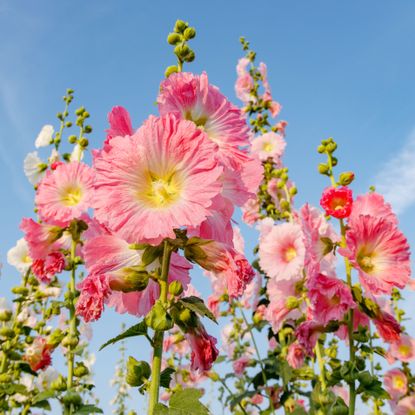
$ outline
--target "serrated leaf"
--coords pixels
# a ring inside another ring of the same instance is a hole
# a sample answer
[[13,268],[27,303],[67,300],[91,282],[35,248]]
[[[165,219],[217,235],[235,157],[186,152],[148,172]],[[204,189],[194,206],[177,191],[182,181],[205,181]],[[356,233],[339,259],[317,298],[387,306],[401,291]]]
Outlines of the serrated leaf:
[[131,327],[122,333],[115,337],[109,340],[102,345],[99,350],[101,350],[107,346],[111,344],[113,344],[126,338],[144,335],[147,333],[147,327],[144,321],[141,321],[141,322]]
[[160,385],[165,388],[169,388],[169,387],[173,373],[175,372],[175,369],[170,367],[166,367],[161,373],[160,376]]
[[163,405],[158,404],[156,407],[155,415],[210,415],[208,410],[199,400],[202,395],[202,391],[192,388],[188,388],[175,392],[171,397],[169,403],[169,408],[167,408]]
[[179,302],[185,307],[199,315],[203,317],[204,316],[208,317],[208,318],[216,323],[217,323],[217,321],[214,315],[207,307],[204,303],[203,300],[195,296],[188,296],[190,297],[185,297],[180,299]]
[[77,410],[74,414],[75,415],[83,415],[97,413],[103,413],[103,410],[99,408],[94,405],[83,405],[82,407]]
[[53,398],[57,396],[57,392],[52,390],[48,390],[40,393],[35,396],[32,401],[32,404],[35,404],[39,402]]
[[0,384],[0,394],[12,395],[16,393],[26,395],[28,394],[27,390],[25,386],[20,384]]

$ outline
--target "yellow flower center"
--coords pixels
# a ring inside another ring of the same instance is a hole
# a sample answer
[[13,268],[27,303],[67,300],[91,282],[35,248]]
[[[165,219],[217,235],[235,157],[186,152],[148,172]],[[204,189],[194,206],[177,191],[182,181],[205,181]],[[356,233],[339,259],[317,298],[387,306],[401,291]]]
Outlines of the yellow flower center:
[[411,347],[408,345],[400,345],[398,349],[399,349],[400,354],[404,356],[405,357],[409,356],[411,352]]
[[273,146],[272,143],[268,142],[267,142],[263,144],[263,151],[268,152],[268,153],[272,151],[273,150]]
[[143,200],[147,205],[156,208],[164,208],[170,206],[178,200],[181,194],[183,181],[180,174],[175,171],[162,175],[157,175],[151,172],[148,173],[147,181],[144,192],[139,191],[139,199]]
[[32,262],[32,260],[30,256],[28,255],[24,255],[21,259],[21,260],[23,263],[27,263],[28,264]]
[[203,129],[208,119],[208,117],[204,115],[199,115],[197,116],[193,115],[191,111],[187,111],[186,113],[185,111],[184,118],[187,120],[193,121],[199,128]]
[[285,259],[287,262],[291,262],[292,260],[296,258],[297,254],[296,249],[293,247],[289,247],[285,252]]
[[403,378],[400,376],[397,376],[393,377],[393,385],[395,389],[402,389],[405,385]]
[[375,269],[375,264],[376,266],[375,260],[376,254],[367,250],[363,248],[359,252],[357,256],[357,261],[360,267],[364,272],[369,273],[373,273]]
[[66,187],[62,193],[61,198],[61,202],[66,206],[75,206],[81,202],[83,195],[82,189],[77,185],[72,185],[67,187]]

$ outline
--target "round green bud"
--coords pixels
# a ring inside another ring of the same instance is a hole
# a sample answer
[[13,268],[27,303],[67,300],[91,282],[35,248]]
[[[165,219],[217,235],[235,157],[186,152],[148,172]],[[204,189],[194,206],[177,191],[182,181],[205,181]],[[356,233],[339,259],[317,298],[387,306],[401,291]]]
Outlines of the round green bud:
[[183,59],[191,50],[189,46],[185,44],[179,44],[174,48],[174,52],[179,58]]
[[83,107],[81,107],[77,109],[76,108],[75,115],[79,116],[83,114],[85,112],[85,108]]
[[68,129],[69,128],[72,126],[72,122],[68,121],[67,121],[65,125]]
[[286,300],[286,307],[290,310],[297,308],[299,306],[299,302],[298,298],[297,298],[293,296],[288,296]]
[[82,148],[84,148],[88,147],[89,143],[88,139],[84,137],[80,139],[79,144]]
[[84,128],[84,132],[87,134],[91,133],[93,130],[92,126],[88,125],[87,124]]
[[169,293],[174,296],[176,296],[180,295],[183,291],[183,287],[180,281],[176,280],[174,281],[172,281],[169,285]]
[[332,165],[335,166],[338,164],[338,159],[336,157],[332,157]]
[[290,203],[285,199],[281,199],[280,201],[280,205],[282,209],[283,210],[288,211],[290,207]]
[[329,143],[326,147],[326,149],[329,153],[333,153],[337,148],[337,144],[334,142]]
[[196,35],[196,31],[194,27],[189,27],[185,29],[183,33],[185,40],[189,40],[194,38]]
[[12,378],[9,374],[5,374],[5,373],[0,375],[0,383],[10,383],[12,379]]
[[28,344],[32,344],[34,340],[34,339],[33,337],[28,335],[27,337],[26,335],[25,342]]
[[10,320],[12,316],[12,311],[10,310],[4,310],[0,312],[0,321],[5,322],[11,321]]
[[189,50],[191,51],[183,58],[185,62],[189,62],[187,63],[194,61],[195,57],[195,54],[193,50]]
[[7,338],[11,338],[15,337],[15,334],[14,330],[8,327],[1,327],[0,330],[0,336],[6,337]]
[[59,120],[63,120],[63,114],[60,112],[59,111],[56,115],[56,116]]
[[59,375],[59,377],[53,381],[51,383],[51,389],[57,391],[65,391],[67,386],[66,383],[66,382],[62,375]]
[[11,291],[15,294],[21,295],[23,296],[27,295],[29,291],[28,288],[27,288],[23,286],[14,286]]
[[186,308],[180,312],[179,317],[180,321],[184,323],[185,324],[190,322],[192,318],[192,314],[190,310]]
[[64,153],[62,156],[63,159],[68,162],[70,161],[71,155],[70,153]]
[[327,150],[326,149],[324,145],[319,145],[317,149],[318,153],[322,154],[323,153]]
[[170,33],[167,38],[167,42],[171,45],[175,45],[182,41],[182,36],[180,34],[176,33]]
[[82,115],[83,118],[85,119],[90,117],[90,113],[88,111],[84,111]]
[[320,174],[324,174],[324,175],[328,174],[329,170],[329,166],[328,165],[324,163],[320,163],[318,166],[318,170]]
[[72,391],[69,391],[63,396],[62,401],[63,403],[68,406],[71,405],[78,406],[82,404],[82,400],[81,396],[77,393]]
[[85,376],[89,374],[89,371],[87,367],[82,363],[78,363],[74,370],[74,375],[79,378]]
[[70,95],[74,93],[74,90],[70,88],[68,88],[66,92],[69,96]]
[[177,66],[173,65],[172,66],[168,66],[165,71],[165,77],[167,78],[173,73],[177,73],[178,71],[178,70]]
[[294,186],[289,189],[289,193],[291,196],[295,196],[298,192],[297,188]]
[[344,172],[340,174],[339,179],[339,184],[343,186],[346,186],[352,183],[355,177],[353,172]]
[[188,23],[187,23],[182,20],[177,20],[174,27],[174,31],[177,33],[183,33],[186,29],[188,27]]

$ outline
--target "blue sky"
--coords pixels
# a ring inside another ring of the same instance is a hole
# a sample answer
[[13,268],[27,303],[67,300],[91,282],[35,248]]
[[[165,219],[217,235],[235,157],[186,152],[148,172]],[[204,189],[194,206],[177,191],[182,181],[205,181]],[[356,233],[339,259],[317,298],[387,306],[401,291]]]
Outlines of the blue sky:
[[[322,188],[328,184],[315,170],[320,158],[315,150],[321,139],[334,136],[339,145],[339,168],[356,172],[355,192],[363,192],[372,184],[383,190],[399,212],[402,227],[413,245],[414,241],[415,167],[415,24],[415,4],[412,0],[388,1],[263,1],[257,11],[249,1],[113,1],[99,0],[63,2],[41,1],[0,1],[0,182],[2,193],[0,208],[0,261],[5,263],[0,281],[0,293],[7,296],[11,286],[17,283],[17,273],[6,264],[6,252],[21,235],[18,228],[21,216],[31,216],[33,192],[22,171],[22,163],[26,154],[34,149],[34,140],[42,125],[55,122],[55,113],[62,110],[60,98],[68,86],[75,89],[76,105],[85,105],[91,114],[92,134],[91,147],[99,147],[103,140],[107,114],[113,105],[123,105],[130,111],[135,128],[156,109],[154,102],[166,66],[174,63],[172,52],[164,39],[178,17],[187,20],[197,28],[197,38],[192,44],[196,52],[196,61],[188,68],[195,72],[206,70],[212,82],[236,103],[233,87],[237,59],[242,55],[238,40],[242,34],[250,41],[259,59],[267,63],[274,97],[283,105],[282,118],[288,121],[286,163],[299,189],[296,206],[308,201],[317,204]],[[114,348],[97,354],[98,393],[108,414],[109,379],[117,356]],[[91,344],[92,349],[117,332],[122,321],[129,323],[134,320],[108,312],[94,327],[95,337]],[[129,345],[136,357],[143,349],[141,343],[130,341]],[[255,234],[244,227],[250,246],[254,245]],[[205,293],[207,286],[199,277],[196,284]]]

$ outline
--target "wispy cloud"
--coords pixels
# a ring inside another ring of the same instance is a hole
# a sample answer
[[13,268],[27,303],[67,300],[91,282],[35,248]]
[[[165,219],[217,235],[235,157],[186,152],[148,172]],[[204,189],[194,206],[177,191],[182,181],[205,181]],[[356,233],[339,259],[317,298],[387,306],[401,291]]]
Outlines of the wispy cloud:
[[395,211],[399,214],[404,213],[411,205],[415,204],[415,127],[410,134],[401,150],[382,166],[380,171],[375,177],[375,185],[377,190],[384,195],[386,200],[391,203]]

